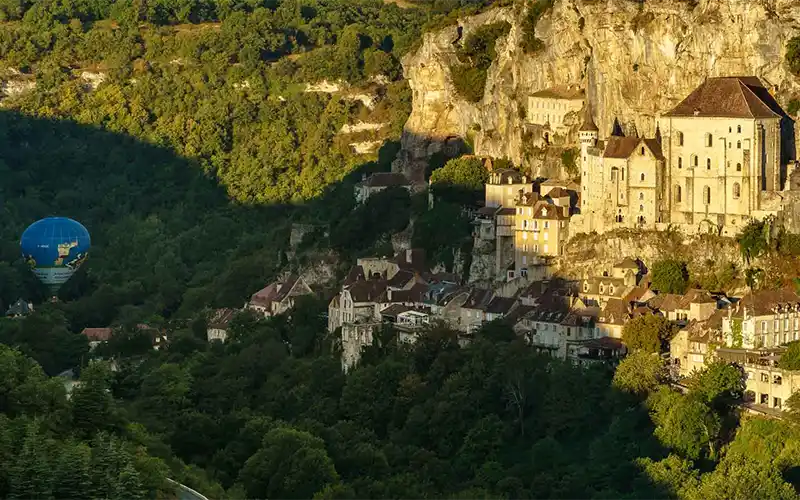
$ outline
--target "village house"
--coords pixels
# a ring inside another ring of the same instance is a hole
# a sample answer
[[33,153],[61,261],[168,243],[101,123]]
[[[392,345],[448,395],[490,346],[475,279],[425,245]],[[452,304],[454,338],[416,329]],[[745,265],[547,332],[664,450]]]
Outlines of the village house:
[[724,345],[721,331],[722,319],[728,312],[722,309],[718,309],[705,319],[693,318],[677,332],[670,342],[670,348],[671,368],[677,371],[679,377],[688,377],[694,372],[703,369],[708,361],[714,357],[714,347]]
[[6,316],[12,318],[20,318],[28,315],[33,312],[34,308],[32,303],[24,300],[20,298],[13,304],[8,308],[6,312]]
[[600,276],[585,277],[580,283],[579,295],[587,304],[593,306],[604,307],[607,301],[611,299],[624,299],[640,282],[642,277],[639,262],[628,257],[613,265],[610,271],[603,271]]
[[800,340],[800,297],[792,286],[778,290],[763,290],[747,294],[732,307],[728,309],[728,315],[722,321],[722,330],[726,345],[749,349],[776,348],[795,340]]
[[228,308],[222,308],[214,311],[208,319],[207,330],[207,341],[210,342],[216,340],[221,342],[225,342],[228,335],[229,323],[236,313],[236,310]]
[[100,344],[107,341],[111,338],[113,332],[111,328],[107,327],[101,328],[87,328],[82,329],[81,334],[89,340],[89,345],[91,350],[93,350]]
[[251,296],[249,301],[244,308],[254,311],[259,314],[268,317],[284,313],[293,307],[297,297],[305,295],[311,295],[313,292],[303,279],[297,275],[293,274],[281,280],[271,283]]
[[363,203],[371,196],[390,187],[401,187],[410,190],[411,184],[404,174],[395,172],[378,172],[367,176],[365,173],[361,182],[356,185],[354,194],[357,203]]
[[528,266],[538,263],[542,258],[554,257],[562,255],[564,246],[569,236],[569,220],[570,216],[569,197],[566,198],[566,206],[559,206],[550,198],[541,199],[537,193],[522,196],[517,200],[514,226],[515,269],[516,275],[524,277],[528,276]]

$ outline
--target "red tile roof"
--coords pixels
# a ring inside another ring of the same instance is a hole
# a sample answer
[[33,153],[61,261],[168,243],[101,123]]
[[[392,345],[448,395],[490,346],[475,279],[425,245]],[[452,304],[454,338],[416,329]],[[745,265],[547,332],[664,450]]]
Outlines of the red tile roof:
[[104,328],[84,328],[81,333],[83,335],[87,337],[91,341],[106,341],[110,339],[113,332],[111,328],[106,327]]

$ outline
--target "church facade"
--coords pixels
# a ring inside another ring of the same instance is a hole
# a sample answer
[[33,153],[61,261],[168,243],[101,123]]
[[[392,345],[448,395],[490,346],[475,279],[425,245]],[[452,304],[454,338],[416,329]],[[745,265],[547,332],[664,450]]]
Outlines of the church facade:
[[787,116],[761,82],[756,77],[723,77],[708,79],[673,109],[657,119],[656,137],[644,138],[612,136],[601,142],[589,106],[580,130],[582,195],[581,216],[584,232],[602,232],[621,227],[657,228],[673,225],[688,233],[711,232],[728,235],[736,234],[751,218],[763,218],[775,209],[762,204],[763,193],[782,190],[786,178],[781,159],[781,122]]

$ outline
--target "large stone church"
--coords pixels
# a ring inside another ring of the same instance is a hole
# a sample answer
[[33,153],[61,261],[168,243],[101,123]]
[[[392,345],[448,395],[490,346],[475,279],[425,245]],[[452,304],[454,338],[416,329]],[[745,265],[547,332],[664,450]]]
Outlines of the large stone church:
[[581,155],[581,225],[586,232],[602,232],[621,227],[665,228],[670,224],[690,233],[707,231],[728,235],[736,234],[750,218],[762,218],[776,210],[764,202],[765,194],[783,189],[786,173],[781,154],[782,127],[789,122],[788,117],[757,77],[720,77],[708,79],[668,113],[658,117],[655,138],[642,138],[613,135],[601,141],[588,104],[580,131]]

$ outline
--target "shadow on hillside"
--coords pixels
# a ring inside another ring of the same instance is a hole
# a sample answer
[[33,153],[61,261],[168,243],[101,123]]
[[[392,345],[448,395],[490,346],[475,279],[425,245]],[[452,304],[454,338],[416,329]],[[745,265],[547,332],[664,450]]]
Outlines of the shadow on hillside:
[[[93,252],[85,267],[64,287],[62,305],[75,331],[86,326],[105,326],[128,313],[131,306],[143,313],[169,316],[184,306],[223,305],[240,306],[241,297],[260,287],[282,267],[281,251],[285,250],[289,228],[296,209],[288,206],[243,206],[231,202],[223,189],[192,160],[180,157],[168,148],[142,142],[133,138],[72,122],[32,118],[13,112],[0,112],[0,195],[5,215],[0,230],[0,299],[6,303],[19,295],[43,300],[44,294],[19,259],[18,240],[26,226],[39,218],[55,214],[74,218],[84,223],[93,236]],[[318,218],[332,222],[347,215],[353,202],[336,204],[337,199],[323,203],[332,192],[339,191],[343,198],[362,174],[386,169],[397,152],[397,144],[385,144],[377,162],[365,165],[306,206],[318,209]],[[618,469],[623,476],[609,477],[598,475],[593,481],[609,484],[619,492],[634,487],[635,460],[646,448],[631,442],[624,455],[613,454],[626,465]],[[642,421],[632,417],[632,421],[605,422],[615,439],[598,445],[592,456],[602,462],[605,449],[611,453],[619,443],[628,440],[629,425],[641,429]],[[550,392],[551,399],[579,397],[586,388],[565,393]],[[553,421],[562,421],[568,430],[575,416],[550,415]],[[652,496],[667,497],[668,493],[652,485]],[[591,433],[584,423],[575,427]]]

